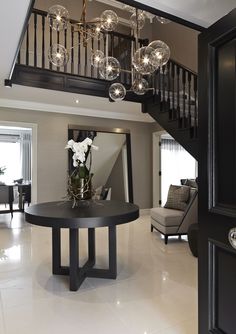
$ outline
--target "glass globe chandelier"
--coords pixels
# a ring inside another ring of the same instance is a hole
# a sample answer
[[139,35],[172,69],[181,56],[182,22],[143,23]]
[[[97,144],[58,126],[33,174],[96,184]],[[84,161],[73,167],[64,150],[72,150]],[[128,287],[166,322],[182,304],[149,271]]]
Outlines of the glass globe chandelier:
[[130,20],[130,25],[133,31],[135,39],[135,48],[133,53],[131,67],[132,81],[131,88],[127,91],[123,84],[117,83],[111,85],[109,90],[109,94],[110,98],[114,101],[120,101],[124,99],[126,95],[126,92],[132,92],[138,95],[143,95],[150,90],[154,91],[154,87],[149,87],[149,83],[143,76],[149,76],[153,74],[157,69],[165,65],[168,61],[170,57],[170,50],[167,44],[160,40],[152,41],[149,45],[138,48],[138,42],[140,31],[144,26],[146,17],[144,11],[139,11],[130,6],[124,5],[126,10],[132,13]]
[[[167,44],[159,40],[153,41],[147,46],[138,47],[140,31],[144,27],[146,18],[145,12],[127,5],[123,8],[127,10],[131,13],[129,22],[135,38],[135,45],[132,56],[130,73],[132,78],[131,87],[128,91],[125,86],[120,83],[112,83],[109,89],[109,96],[114,101],[120,101],[124,99],[127,92],[132,92],[138,95],[143,95],[149,90],[155,90],[151,86],[150,88],[147,80],[143,76],[151,75],[159,68],[166,64],[170,57],[170,50]],[[73,27],[73,32],[79,32],[82,37],[79,43],[86,47],[90,38],[99,40],[106,32],[106,49],[103,53],[101,50],[92,50],[91,55],[91,65],[96,68],[103,79],[110,81],[117,79],[122,71],[128,72],[122,69],[119,62],[116,58],[109,56],[108,47],[109,34],[108,33],[115,30],[119,21],[116,13],[111,10],[105,10],[100,17],[90,21],[86,21],[87,4],[87,0],[83,0],[83,7],[80,21],[74,23],[70,23]],[[64,7],[60,5],[55,5],[49,8],[47,18],[52,29],[57,32],[65,31],[70,21],[68,10]],[[69,60],[69,52],[63,45],[57,44],[53,44],[48,51],[48,58],[51,64],[58,67],[65,66]],[[168,23],[166,19],[156,17],[161,23]]]

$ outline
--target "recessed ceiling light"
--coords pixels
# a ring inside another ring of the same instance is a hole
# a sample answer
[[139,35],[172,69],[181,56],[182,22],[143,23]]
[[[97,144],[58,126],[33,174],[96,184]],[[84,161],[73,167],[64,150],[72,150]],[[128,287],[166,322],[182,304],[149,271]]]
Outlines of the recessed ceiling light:
[[75,102],[77,105],[79,103],[79,99],[76,99]]

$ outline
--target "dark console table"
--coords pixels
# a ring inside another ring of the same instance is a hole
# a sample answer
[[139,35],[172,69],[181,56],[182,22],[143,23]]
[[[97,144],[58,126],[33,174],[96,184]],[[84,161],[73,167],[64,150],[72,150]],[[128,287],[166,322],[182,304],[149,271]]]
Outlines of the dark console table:
[[[72,209],[72,202],[51,202],[33,205],[25,210],[26,221],[33,224],[52,228],[52,270],[54,275],[69,275],[70,281],[70,290],[76,292],[86,277],[92,277],[116,279],[117,273],[117,258],[116,235],[116,225],[127,223],[139,218],[139,209],[136,205],[129,203],[114,201],[85,201],[81,202],[80,206]],[[99,227],[108,227],[109,245],[109,269],[98,269],[94,268],[95,262],[95,229]],[[88,259],[83,267],[79,267],[79,228],[88,228]],[[61,266],[61,228],[69,228],[69,245],[70,249],[69,262],[69,267]]]

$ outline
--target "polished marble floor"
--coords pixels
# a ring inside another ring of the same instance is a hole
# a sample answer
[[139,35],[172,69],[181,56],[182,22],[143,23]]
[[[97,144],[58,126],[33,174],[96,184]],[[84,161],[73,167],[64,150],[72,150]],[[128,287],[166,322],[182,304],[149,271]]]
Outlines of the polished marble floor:
[[[10,215],[0,214],[0,334],[47,334],[51,333],[90,334],[197,334],[197,260],[191,255],[186,240],[171,239],[166,247],[158,232],[150,233],[149,216],[143,216],[136,221],[129,224],[118,227],[118,280],[86,279],[78,292],[69,292],[68,287],[68,277],[52,276],[51,269],[51,231],[47,228],[31,226],[24,222],[24,216],[20,213],[14,213],[14,219],[10,221]],[[102,228],[97,231],[97,244],[96,251],[98,256],[97,267],[103,267],[107,265],[107,230]],[[87,253],[86,246],[87,234],[84,229],[80,234],[80,254],[81,262],[85,260]],[[68,232],[63,230],[63,264],[68,264]]]

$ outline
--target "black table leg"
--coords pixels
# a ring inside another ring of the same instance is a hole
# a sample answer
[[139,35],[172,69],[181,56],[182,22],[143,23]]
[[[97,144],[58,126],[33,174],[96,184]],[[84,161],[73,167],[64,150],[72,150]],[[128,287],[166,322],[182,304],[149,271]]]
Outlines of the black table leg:
[[116,226],[113,226],[109,227],[109,264],[110,278],[111,278],[115,279],[117,276],[117,254],[116,235]]
[[61,233],[60,228],[52,228],[52,271],[54,275],[59,274],[62,272],[60,271],[61,265]]
[[95,228],[89,228],[88,231],[88,255],[90,263],[93,265],[95,264]]
[[53,274],[64,275],[69,275],[70,283],[70,291],[77,291],[80,286],[86,277],[91,277],[112,279],[116,279],[117,275],[117,255],[116,232],[116,226],[108,227],[109,251],[109,269],[101,269],[93,268],[95,261],[95,228],[88,228],[88,260],[83,267],[79,268],[79,232],[77,228],[73,228],[69,229],[69,240],[70,256],[69,267],[65,267],[61,266],[61,232],[59,228],[53,228],[52,231],[53,257],[52,255],[53,263]]
[[70,255],[70,265],[69,269],[70,279],[70,290],[73,291],[77,291],[79,286],[78,276],[79,266],[79,238],[78,229],[74,228],[76,229],[70,229],[69,233]]

